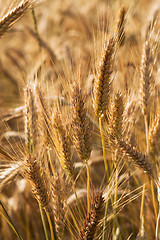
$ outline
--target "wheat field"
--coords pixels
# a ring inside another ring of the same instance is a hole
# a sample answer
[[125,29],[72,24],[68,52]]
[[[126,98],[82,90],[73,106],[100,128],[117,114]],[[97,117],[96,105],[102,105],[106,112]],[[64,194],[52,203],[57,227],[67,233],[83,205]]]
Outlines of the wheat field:
[[122,1],[100,0],[79,1],[67,0],[0,0],[0,7],[1,11],[0,18],[0,121],[0,240],[90,240],[94,239],[105,240],[156,240],[160,239],[160,88],[160,32],[160,5],[159,0]]

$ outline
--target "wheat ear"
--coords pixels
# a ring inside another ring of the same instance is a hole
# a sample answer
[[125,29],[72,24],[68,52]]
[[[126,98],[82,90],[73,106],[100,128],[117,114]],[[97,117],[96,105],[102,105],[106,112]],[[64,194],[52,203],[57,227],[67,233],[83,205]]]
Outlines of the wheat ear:
[[51,188],[45,170],[44,172],[41,166],[40,167],[40,162],[37,158],[37,152],[39,144],[38,137],[38,122],[37,124],[38,115],[35,98],[33,94],[33,90],[31,88],[27,87],[25,93],[25,110],[26,108],[25,120],[26,142],[28,152],[27,153],[26,161],[24,165],[24,171],[23,173],[25,177],[29,179],[30,182],[32,187],[32,191],[39,204],[40,211],[43,224],[46,237],[46,239],[48,239],[48,235],[46,230],[46,226],[43,213],[43,209],[41,208],[44,208],[46,213],[48,217],[49,222],[53,221],[51,225],[50,223],[51,232],[52,230],[54,236],[54,240],[56,240],[57,239],[54,221],[54,218],[51,206],[50,207]]
[[15,22],[21,17],[24,15],[30,5],[31,4],[29,0],[25,1],[22,1],[19,5],[9,12],[2,18],[0,20],[0,37],[2,37],[5,33],[6,31],[10,29]]
[[141,62],[140,75],[141,73],[140,82],[140,104],[142,112],[145,116],[148,112],[148,105],[150,93],[150,89],[151,73],[150,67],[151,53],[150,45],[148,41],[146,41],[143,47],[143,52]]
[[118,44],[121,46],[124,44],[125,34],[124,28],[125,22],[125,20],[126,10],[124,6],[120,8],[118,18],[116,29],[116,36]]
[[110,38],[107,44],[105,49],[102,54],[101,61],[101,62],[98,69],[98,73],[95,79],[93,94],[94,99],[93,100],[94,108],[96,115],[100,118],[103,116],[106,110],[106,108],[109,102],[110,89],[111,81],[111,77],[113,61],[113,57],[115,48],[115,42],[114,38]]
[[154,178],[154,170],[152,165],[148,158],[148,157],[143,154],[130,144],[122,140],[117,138],[117,145],[125,156],[129,157],[129,159],[139,167],[147,174],[151,177]]
[[104,199],[102,195],[102,193],[98,192],[94,198],[91,206],[91,210],[86,220],[85,221],[84,226],[81,231],[80,234],[79,240],[93,240],[93,239],[98,228],[97,227],[104,209]]
[[108,129],[109,133],[114,139],[119,138],[121,138],[122,134],[122,127],[124,106],[123,99],[122,95],[119,93],[118,92],[115,96],[114,100],[112,100],[109,115],[109,122]]
[[150,152],[154,153],[155,151],[156,153],[156,144],[158,141],[160,133],[160,115],[158,114],[153,122],[151,127],[149,131],[149,140]]
[[71,160],[71,144],[68,136],[66,132],[61,119],[60,114],[57,109],[53,117],[54,136],[55,141],[54,141],[56,149],[57,154],[61,165],[64,171],[69,175],[71,179],[73,179],[74,173],[74,166]]
[[27,140],[27,144],[28,152],[31,153],[33,152],[36,147],[37,143],[38,135],[38,122],[37,105],[35,101],[34,94],[31,88],[27,86],[25,90],[25,125],[25,129]]
[[87,120],[86,114],[86,110],[84,101],[81,90],[77,83],[74,83],[72,86],[72,93],[71,97],[72,105],[72,118],[73,136],[75,146],[78,154],[81,160],[85,163],[87,162],[90,156],[91,150],[91,136],[88,119]]

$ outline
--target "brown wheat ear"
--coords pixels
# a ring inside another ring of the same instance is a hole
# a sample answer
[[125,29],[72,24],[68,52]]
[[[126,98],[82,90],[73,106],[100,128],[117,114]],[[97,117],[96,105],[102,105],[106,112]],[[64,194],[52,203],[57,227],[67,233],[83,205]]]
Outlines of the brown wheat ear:
[[35,149],[37,145],[38,131],[38,124],[37,122],[38,120],[37,105],[35,101],[34,94],[31,88],[27,86],[25,90],[25,130],[26,134],[27,148],[29,153],[32,153],[34,149]]
[[124,28],[125,22],[125,20],[126,10],[124,6],[122,7],[121,8],[119,12],[119,15],[117,23],[116,32],[116,36],[118,44],[121,46],[124,44],[125,34]]
[[35,197],[40,204],[43,208],[47,208],[49,204],[50,200],[50,192],[48,183],[46,175],[42,170],[39,165],[39,162],[33,157],[29,154],[26,160],[26,163],[24,172],[25,176],[29,179],[30,182],[32,187],[32,191]]
[[88,120],[86,114],[86,110],[84,101],[81,90],[77,83],[74,83],[72,86],[72,93],[71,97],[72,105],[72,120],[73,134],[74,144],[80,159],[86,163],[88,160],[90,156],[91,152],[91,133]]
[[110,136],[111,134],[113,138],[121,138],[122,134],[122,130],[123,114],[124,108],[123,99],[122,95],[119,93],[118,92],[115,96],[114,100],[112,101],[111,106],[109,117],[109,124],[108,129]]
[[150,45],[148,41],[146,41],[143,48],[143,52],[141,62],[140,75],[141,73],[140,82],[140,104],[142,111],[142,112],[145,116],[148,112],[148,104],[150,95],[150,91],[151,73],[150,65],[151,57],[151,52]]
[[98,73],[95,79],[93,94],[93,100],[94,108],[96,115],[100,118],[102,117],[106,110],[107,106],[109,102],[110,89],[111,85],[111,77],[113,61],[113,57],[115,48],[115,42],[114,38],[110,38],[102,55],[100,65],[98,69]]
[[22,1],[19,5],[9,12],[2,18],[0,20],[0,37],[2,37],[5,33],[6,31],[10,29],[15,22],[26,13],[27,10],[30,5],[31,4],[29,0],[25,1]]
[[154,170],[154,169],[151,163],[148,158],[148,157],[143,154],[130,144],[118,138],[117,139],[117,145],[120,150],[121,150],[124,155],[125,156],[129,157],[130,160],[136,165],[142,169],[148,175],[153,178],[155,177]]
[[149,140],[150,154],[151,152],[154,153],[154,155],[156,154],[158,149],[157,148],[156,146],[158,146],[160,133],[160,115],[158,114],[152,124],[151,128],[149,129],[149,133],[148,142]]
[[71,143],[66,131],[64,127],[61,119],[60,114],[57,109],[54,115],[53,119],[54,137],[55,141],[54,141],[56,149],[56,152],[61,165],[61,166],[66,173],[73,179],[74,173],[74,167],[73,163],[71,159]]
[[98,192],[94,198],[92,202],[91,209],[91,210],[86,220],[85,221],[84,226],[81,231],[80,233],[79,240],[93,240],[94,237],[96,232],[98,229],[98,224],[102,217],[102,216],[104,209],[104,199],[101,192]]

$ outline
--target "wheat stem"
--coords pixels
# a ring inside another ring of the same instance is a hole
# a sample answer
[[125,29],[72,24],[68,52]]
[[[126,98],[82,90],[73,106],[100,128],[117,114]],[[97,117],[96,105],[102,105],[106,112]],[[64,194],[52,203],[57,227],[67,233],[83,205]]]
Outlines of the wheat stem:
[[20,240],[23,240],[19,234],[15,226],[12,221],[5,208],[2,202],[0,200],[0,205],[1,205],[4,211],[7,216],[7,218],[4,216],[2,212],[0,212],[0,214],[6,221],[13,230]]
[[0,214],[8,224],[12,229],[20,240],[23,240],[19,234],[18,233],[16,229],[15,231],[15,228],[12,224],[4,215],[0,210]]
[[55,236],[54,238],[55,234],[53,230],[53,227],[51,221],[51,219],[48,212],[46,210],[46,213],[49,225],[50,229],[51,236],[51,240],[55,240]]
[[39,202],[39,206],[41,217],[44,230],[46,240],[49,240],[48,233],[47,234],[47,229],[45,221],[42,207],[40,203]]
[[88,210],[88,214],[90,211],[90,175],[88,162],[86,163],[87,173],[87,198]]
[[109,178],[109,167],[107,161],[106,153],[105,146],[105,142],[103,132],[102,123],[102,119],[100,116],[99,120],[99,124],[101,137],[102,145],[103,153],[105,168],[107,176],[108,180]]
[[154,189],[153,179],[151,179],[150,182],[152,194],[152,198],[154,210],[156,218],[156,220],[158,216],[156,204],[155,192]]

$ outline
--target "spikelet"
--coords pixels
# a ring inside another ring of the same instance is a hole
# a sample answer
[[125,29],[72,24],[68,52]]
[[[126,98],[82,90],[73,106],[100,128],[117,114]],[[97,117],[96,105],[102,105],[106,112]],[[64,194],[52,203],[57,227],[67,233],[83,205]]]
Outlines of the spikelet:
[[149,135],[148,139],[150,148],[150,152],[151,152],[155,151],[156,153],[156,144],[158,143],[160,134],[160,116],[159,113],[152,124],[151,128],[149,130]]
[[124,30],[125,20],[126,11],[124,6],[120,8],[119,15],[116,28],[116,36],[118,44],[121,46],[124,44],[125,34]]
[[38,117],[37,112],[37,107],[33,93],[33,92],[31,88],[27,86],[27,87],[25,90],[25,131],[26,135],[27,147],[29,153],[32,153],[37,144],[38,133],[37,122]]
[[30,182],[32,187],[32,191],[34,195],[37,200],[41,205],[43,208],[47,208],[48,204],[49,206],[50,198],[50,193],[49,186],[46,175],[42,170],[39,165],[39,162],[33,157],[29,154],[26,160],[24,175],[28,178]]
[[71,98],[72,104],[72,120],[73,134],[74,144],[78,154],[81,160],[86,163],[88,160],[90,156],[91,150],[91,136],[90,132],[89,123],[86,116],[86,110],[84,101],[81,90],[77,83],[74,83],[72,86],[72,94]]
[[151,72],[150,68],[151,52],[150,45],[148,41],[146,41],[143,48],[143,52],[141,62],[141,66],[140,71],[141,75],[140,80],[140,104],[142,112],[145,116],[148,112],[148,105],[150,94],[150,90]]
[[123,113],[124,109],[123,98],[121,94],[119,93],[118,92],[115,96],[114,100],[112,101],[110,113],[109,118],[109,127],[108,125],[109,134],[112,135],[113,138],[121,138],[122,134],[122,129]]
[[98,71],[98,73],[95,80],[93,94],[93,100],[94,110],[97,116],[100,118],[103,116],[106,110],[109,100],[110,91],[111,79],[112,68],[113,62],[113,58],[115,47],[115,43],[114,38],[110,38],[104,51],[101,58],[101,62]]
[[0,37],[2,37],[7,30],[9,30],[16,21],[25,14],[30,4],[30,1],[28,0],[24,1],[22,1],[19,5],[9,12],[1,19],[0,20]]
[[121,140],[117,138],[117,145],[120,150],[121,150],[124,155],[125,156],[129,157],[130,160],[136,165],[142,169],[143,169],[144,172],[151,177],[155,178],[154,177],[154,172],[153,167],[147,156],[146,156],[143,154],[130,144],[125,142],[126,141]]
[[54,141],[58,158],[59,158],[60,163],[64,171],[73,179],[74,172],[74,168],[73,164],[71,160],[71,144],[68,136],[64,128],[60,115],[58,111],[56,111],[53,118],[54,136],[55,141]]
[[97,229],[98,222],[100,221],[102,213],[103,213],[104,207],[104,199],[102,195],[102,193],[98,192],[94,198],[91,206],[91,210],[86,220],[85,220],[83,229],[81,230],[79,240],[93,240],[95,234]]
[[53,209],[55,222],[55,226],[57,234],[57,236],[60,240],[62,238],[64,227],[64,222],[63,224],[64,218],[64,210],[63,197],[61,181],[60,177],[56,174],[55,173],[52,186],[53,204]]

